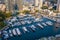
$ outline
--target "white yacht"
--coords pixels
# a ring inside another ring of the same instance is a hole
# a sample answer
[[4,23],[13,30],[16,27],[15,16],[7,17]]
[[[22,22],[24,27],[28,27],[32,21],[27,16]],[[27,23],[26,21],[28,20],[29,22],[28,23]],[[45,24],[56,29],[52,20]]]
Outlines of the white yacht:
[[25,24],[25,22],[23,21],[20,22],[23,24]]
[[9,36],[7,32],[8,31],[3,31],[4,39],[10,38],[9,37]]
[[60,34],[59,34],[54,37],[60,37]]
[[17,35],[16,30],[14,28],[12,31],[13,35]]
[[37,25],[42,28],[44,28],[39,22]]
[[26,32],[29,32],[26,27],[22,27],[22,29],[24,30],[24,34]]
[[29,27],[31,28],[31,30],[35,31],[36,27],[33,25]]
[[19,29],[20,28],[16,28],[16,31],[18,35],[21,35],[21,33]]
[[46,23],[42,23],[42,25],[47,26],[47,24]]
[[31,27],[32,28],[36,28],[33,24]]
[[51,21],[47,21],[46,24],[50,25],[54,25],[53,24]]
[[31,24],[31,21],[27,21],[28,24]]

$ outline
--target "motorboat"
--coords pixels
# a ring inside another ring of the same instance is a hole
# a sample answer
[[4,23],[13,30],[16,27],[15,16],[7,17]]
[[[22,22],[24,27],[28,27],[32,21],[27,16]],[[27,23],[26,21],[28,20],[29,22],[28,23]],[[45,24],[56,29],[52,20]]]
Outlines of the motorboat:
[[19,29],[20,28],[16,28],[16,31],[18,35],[21,35],[21,33]]

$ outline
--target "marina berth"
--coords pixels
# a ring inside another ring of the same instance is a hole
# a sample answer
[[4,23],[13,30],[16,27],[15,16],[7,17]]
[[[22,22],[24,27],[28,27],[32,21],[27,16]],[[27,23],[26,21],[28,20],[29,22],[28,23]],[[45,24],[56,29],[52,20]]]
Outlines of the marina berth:
[[19,29],[20,28],[16,28],[17,35],[21,35],[21,33]]
[[17,34],[17,33],[15,29],[13,29],[12,32],[15,37]]
[[26,27],[22,27],[22,28],[24,32],[25,34],[25,32],[29,32]]
[[41,28],[45,28],[39,23],[37,25]]
[[10,29],[9,31],[9,36],[12,37],[13,37],[12,31]]

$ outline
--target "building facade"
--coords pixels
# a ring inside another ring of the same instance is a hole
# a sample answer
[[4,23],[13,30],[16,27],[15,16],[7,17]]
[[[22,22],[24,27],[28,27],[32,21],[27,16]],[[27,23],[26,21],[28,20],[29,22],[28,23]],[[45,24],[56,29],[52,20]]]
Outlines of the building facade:
[[35,0],[34,5],[35,3],[35,7],[38,7],[39,11],[43,5],[43,0]]
[[43,0],[39,0],[39,4],[40,8],[43,6]]
[[58,0],[57,3],[57,9],[60,13],[60,0]]
[[14,0],[5,0],[6,10],[6,11],[13,12],[13,10]]
[[38,0],[34,0],[35,7],[36,6],[38,6],[39,2]]
[[0,4],[0,11],[5,12],[6,7],[5,4]]
[[20,12],[21,11],[23,10],[23,0],[16,0],[17,2],[17,4]]
[[23,7],[22,2],[22,0],[5,0],[6,10],[12,12],[14,12],[15,8],[14,10],[14,7],[16,4],[18,6],[18,10],[21,11]]

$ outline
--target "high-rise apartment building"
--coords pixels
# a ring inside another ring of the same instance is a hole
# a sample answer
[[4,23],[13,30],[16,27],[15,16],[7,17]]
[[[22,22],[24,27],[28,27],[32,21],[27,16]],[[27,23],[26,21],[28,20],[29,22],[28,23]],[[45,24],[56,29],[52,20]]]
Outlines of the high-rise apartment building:
[[40,8],[43,6],[43,0],[39,0],[39,4]]
[[6,10],[8,10],[8,0],[5,0],[4,2],[6,6]]
[[14,0],[5,0],[6,10],[12,12],[13,12],[14,4]]
[[23,6],[22,2],[23,4],[22,0],[5,0],[6,8],[7,11],[13,12],[15,10],[14,7],[16,4],[18,7],[19,11],[21,11],[23,7]]
[[34,0],[35,7],[36,7],[40,10],[43,4],[43,0]]
[[22,11],[23,7],[23,0],[15,0],[17,1],[17,5],[19,9],[19,11]]
[[57,9],[60,13],[60,0],[58,0],[57,3]]
[[34,0],[35,7],[36,6],[40,5],[39,4],[39,1],[38,0]]

